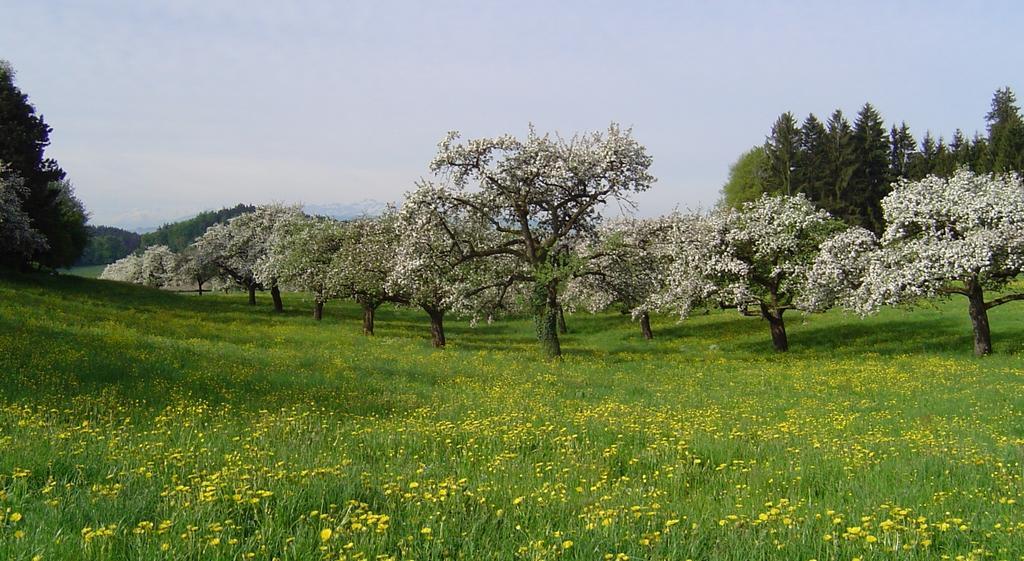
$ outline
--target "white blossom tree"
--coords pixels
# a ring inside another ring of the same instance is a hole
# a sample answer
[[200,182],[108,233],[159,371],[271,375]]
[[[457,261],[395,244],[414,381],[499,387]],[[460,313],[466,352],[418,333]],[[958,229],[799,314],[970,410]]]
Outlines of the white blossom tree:
[[142,260],[141,255],[132,253],[106,266],[99,277],[100,279],[139,284],[142,282]]
[[174,252],[164,245],[148,246],[141,255],[139,266],[139,276],[138,283],[149,287],[160,288],[165,286],[172,281],[176,272],[178,258]]
[[221,277],[221,271],[209,256],[200,251],[193,245],[186,248],[178,254],[178,258],[175,269],[172,282],[181,286],[195,286],[199,295],[203,294],[205,285]]
[[862,284],[854,296],[855,307],[862,313],[869,313],[884,305],[912,303],[923,298],[963,295],[968,301],[968,312],[972,322],[975,354],[981,356],[993,352],[987,310],[1012,301],[1024,299],[1024,292],[1010,291],[986,301],[986,294],[1005,290],[1024,268],[1024,186],[1018,175],[978,175],[962,168],[949,179],[931,176],[918,181],[900,181],[882,201],[886,227],[881,238],[881,248],[872,254]]
[[629,205],[631,195],[648,189],[655,179],[647,172],[652,160],[644,148],[631,137],[631,132],[612,124],[606,132],[565,138],[538,134],[532,129],[523,141],[509,135],[459,142],[459,133],[451,132],[439,143],[438,152],[431,164],[431,170],[451,180],[452,184],[436,190],[436,197],[484,222],[499,235],[491,243],[473,248],[467,255],[479,259],[509,256],[522,265],[523,274],[509,281],[528,283],[530,287],[529,305],[536,324],[538,337],[548,357],[558,357],[561,353],[557,330],[560,290],[576,266],[571,251],[573,238],[591,231],[599,221],[602,207],[609,201]]
[[265,283],[257,279],[256,270],[261,260],[266,258],[270,249],[270,238],[275,227],[279,223],[301,212],[300,207],[273,204],[258,206],[255,211],[237,216],[226,223],[212,225],[194,244],[196,249],[219,268],[223,274],[248,291],[250,305],[255,305],[256,301],[255,292],[259,289],[270,288],[275,312],[284,311],[279,288],[274,278],[265,279]]
[[344,244],[350,239],[346,234],[346,225],[334,219],[323,217],[307,217],[303,215],[294,215],[278,223],[271,237],[269,254],[260,263],[257,269],[257,277],[261,279],[277,279],[277,282],[288,288],[313,293],[313,318],[318,321],[322,319],[324,305],[331,299],[341,296],[332,282],[334,260],[339,253],[350,249]]
[[759,316],[768,322],[775,350],[788,351],[788,340],[782,315],[788,310],[818,311],[804,303],[810,300],[804,296],[812,290],[809,276],[821,244],[841,226],[824,211],[818,210],[803,196],[764,196],[756,201],[744,203],[740,209],[720,209],[703,216],[692,216],[679,221],[671,236],[673,255],[666,290],[653,299],[653,304],[679,313],[684,319],[695,307],[709,303],[720,303],[734,306],[744,315]]
[[474,248],[494,246],[499,235],[489,224],[460,206],[441,206],[447,199],[437,193],[440,187],[428,182],[421,182],[413,192],[409,193],[397,217],[398,243],[395,253],[395,262],[388,280],[389,292],[402,296],[406,303],[424,310],[431,320],[431,339],[434,347],[440,348],[446,345],[444,322],[445,315],[453,311],[475,317],[481,314],[491,315],[502,304],[510,283],[507,279],[516,269],[516,263],[507,256],[500,255],[485,259],[472,258]]
[[607,221],[598,228],[595,239],[586,241],[579,250],[586,264],[583,271],[569,281],[565,296],[566,302],[574,306],[581,306],[593,312],[602,310],[617,302],[640,323],[642,337],[649,340],[653,338],[650,322],[653,298],[664,291],[672,258],[671,246],[667,241],[678,219],[676,215],[661,217],[644,219],[627,217]]
[[31,225],[31,221],[27,213],[22,210],[22,203],[28,192],[22,179],[5,168],[0,161],[0,257],[5,255],[16,256],[25,259],[40,251],[46,250],[48,245],[45,237]]
[[388,280],[395,265],[395,253],[398,246],[397,215],[394,209],[390,208],[380,216],[360,218],[343,223],[342,236],[342,249],[333,255],[327,289],[335,294],[354,298],[361,306],[363,313],[363,330],[365,335],[373,335],[376,310],[385,302],[407,303],[409,298],[390,289]]

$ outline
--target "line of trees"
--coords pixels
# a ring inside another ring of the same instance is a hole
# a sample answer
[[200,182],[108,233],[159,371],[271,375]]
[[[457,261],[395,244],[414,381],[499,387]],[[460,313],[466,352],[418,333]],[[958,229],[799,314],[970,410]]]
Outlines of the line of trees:
[[918,180],[930,175],[949,177],[962,167],[978,173],[1024,171],[1024,124],[1014,93],[1007,87],[994,92],[990,110],[986,115],[987,135],[976,133],[970,139],[958,128],[948,142],[941,137],[935,139],[929,131],[918,144],[905,121],[887,128],[877,110],[869,103],[862,107],[851,124],[842,111],[836,109],[824,123],[812,113],[800,124],[792,113],[785,112],[775,121],[765,142],[743,154],[731,168],[729,179],[722,191],[722,204],[734,207],[744,202],[754,200],[764,193],[794,195],[803,194],[816,205],[848,223],[864,227],[878,234],[885,227],[881,204],[893,183],[902,179]]
[[321,320],[326,303],[341,298],[355,299],[362,308],[364,333],[373,335],[376,310],[384,303],[418,307],[429,316],[432,343],[445,347],[444,321],[450,314],[478,320],[510,313],[533,316],[542,350],[550,357],[560,356],[565,310],[618,308],[634,317],[644,338],[653,338],[649,314],[657,312],[689,316],[694,310],[729,307],[766,321],[775,350],[788,351],[785,312],[816,313],[840,306],[866,316],[884,306],[910,305],[924,298],[965,296],[974,328],[975,352],[981,356],[993,351],[987,313],[993,307],[1024,298],[1024,293],[1006,292],[1024,267],[1024,183],[1013,173],[975,173],[964,166],[948,177],[929,175],[919,180],[899,179],[880,200],[881,234],[850,224],[814,204],[805,194],[763,194],[757,199],[703,213],[677,213],[661,217],[603,219],[601,212],[610,201],[629,206],[631,194],[648,189],[655,179],[647,173],[651,159],[629,133],[613,125],[603,132],[566,138],[532,132],[523,140],[509,136],[463,141],[453,132],[441,142],[432,165],[436,178],[419,182],[399,208],[389,207],[381,216],[347,221],[305,215],[298,207],[269,204],[212,227],[181,253],[160,245],[109,266],[102,277],[150,285],[219,283],[244,288],[255,305],[257,291],[270,290],[275,310],[282,311],[281,289],[312,293],[314,319]]

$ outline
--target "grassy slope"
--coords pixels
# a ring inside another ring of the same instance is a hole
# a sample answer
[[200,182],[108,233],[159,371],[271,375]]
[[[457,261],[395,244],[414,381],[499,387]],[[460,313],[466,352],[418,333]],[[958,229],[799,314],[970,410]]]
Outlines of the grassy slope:
[[80,266],[72,267],[62,272],[63,273],[74,276],[89,278],[98,278],[107,265],[86,265],[84,266]]
[[792,353],[772,354],[766,324],[720,312],[679,323],[665,317],[655,321],[655,342],[641,340],[636,326],[618,315],[570,316],[565,360],[556,365],[538,361],[527,321],[471,327],[449,320],[449,350],[429,349],[426,317],[413,311],[383,310],[374,339],[360,336],[357,309],[333,302],[319,326],[287,295],[288,314],[273,316],[267,299],[255,310],[234,296],[182,296],[101,281],[67,277],[0,281],[0,517],[0,559],[91,559],[272,559],[374,559],[378,554],[403,559],[635,559],[931,559],[958,555],[1015,559],[1024,551],[1022,481],[1024,316],[1013,304],[992,311],[996,356],[975,360],[963,301],[909,313],[893,310],[864,322],[842,314],[789,318]]

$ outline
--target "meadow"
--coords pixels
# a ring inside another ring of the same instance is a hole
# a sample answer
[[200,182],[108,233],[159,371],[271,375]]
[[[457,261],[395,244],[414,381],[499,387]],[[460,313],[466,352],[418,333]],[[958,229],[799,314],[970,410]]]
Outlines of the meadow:
[[273,315],[266,294],[253,309],[242,295],[183,295],[86,278],[39,276],[0,280],[0,559],[435,560],[439,559],[610,560],[825,560],[1024,559],[1024,313],[1013,304],[991,310],[995,355],[973,358],[966,303],[958,300],[910,311],[891,309],[866,320],[836,312],[818,316],[787,316],[791,352],[774,353],[765,322],[718,311],[679,322],[670,317],[654,317],[655,340],[646,342],[628,316],[571,314],[561,362],[542,361],[529,321],[505,321],[474,326],[448,319],[449,348],[431,349],[426,315],[416,310],[381,309],[374,338],[361,335],[359,308],[349,303],[330,302],[319,325],[299,295],[285,294],[286,313]]

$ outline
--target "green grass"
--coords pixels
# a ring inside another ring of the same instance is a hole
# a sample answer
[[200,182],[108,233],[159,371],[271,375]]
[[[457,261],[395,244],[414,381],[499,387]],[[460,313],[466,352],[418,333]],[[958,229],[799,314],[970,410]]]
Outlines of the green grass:
[[841,313],[789,318],[790,354],[773,353],[765,322],[718,311],[682,322],[655,317],[655,341],[642,341],[637,325],[617,314],[570,316],[564,361],[542,362],[527,320],[472,327],[450,318],[448,350],[431,350],[426,315],[412,310],[382,309],[375,338],[362,337],[357,307],[331,302],[318,325],[298,295],[286,295],[286,314],[273,315],[267,296],[253,309],[238,295],[187,296],[77,277],[27,277],[0,281],[0,559],[468,559],[705,559],[1020,559],[1024,548],[1024,396],[1024,316],[1014,303],[992,310],[995,356],[974,359],[965,302],[958,300],[910,312],[892,309],[865,321]]
[[98,278],[107,265],[87,265],[85,266],[76,266],[62,271],[62,273],[74,276],[89,278]]

